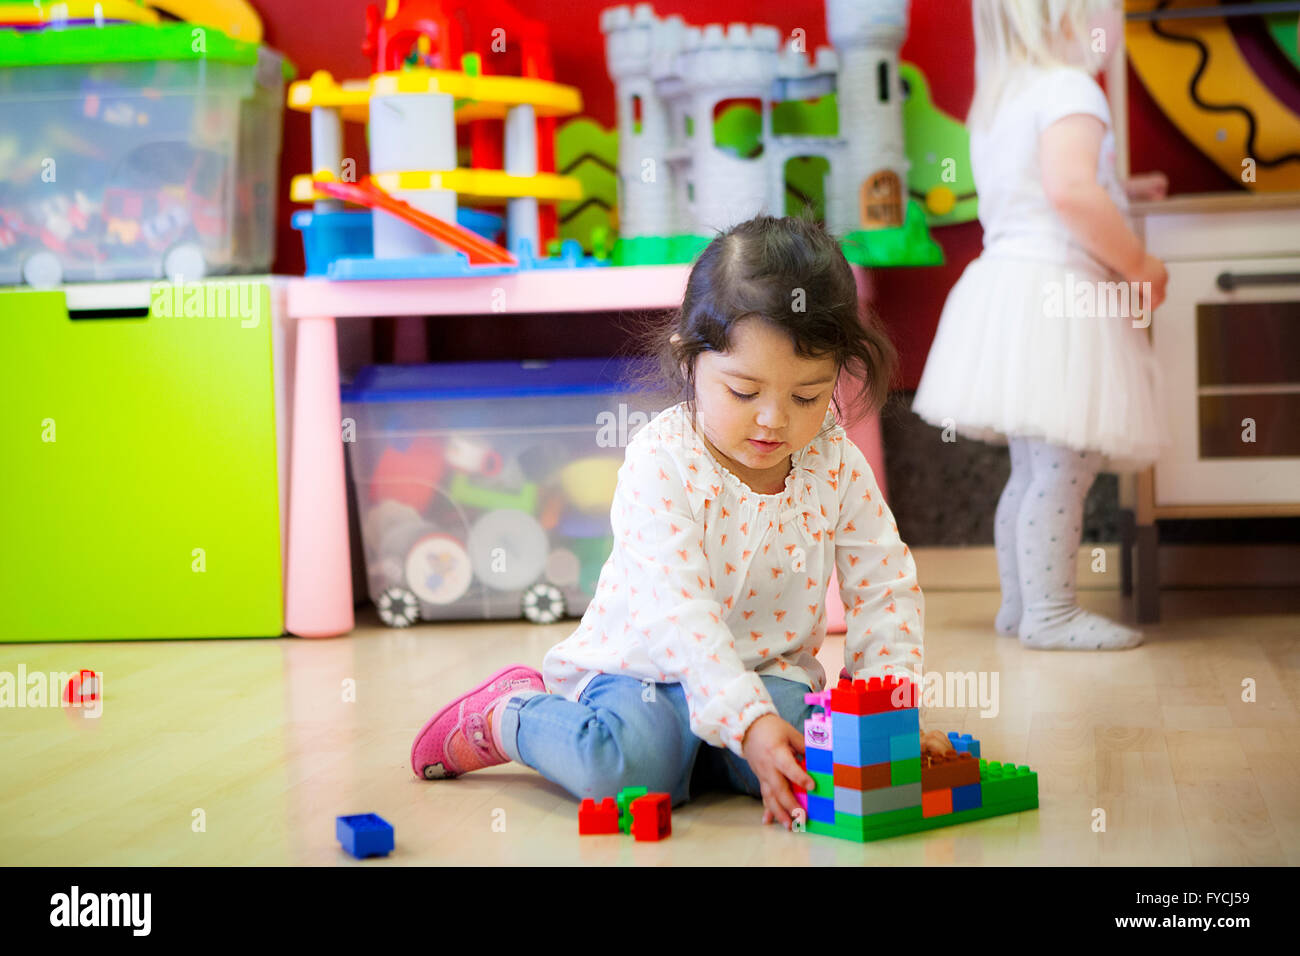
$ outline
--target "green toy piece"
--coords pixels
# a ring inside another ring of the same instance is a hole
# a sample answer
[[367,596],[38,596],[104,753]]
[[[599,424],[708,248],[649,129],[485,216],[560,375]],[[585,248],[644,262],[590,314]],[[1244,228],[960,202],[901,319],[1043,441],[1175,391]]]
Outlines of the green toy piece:
[[507,509],[520,511],[529,514],[535,514],[537,506],[537,485],[531,482],[524,483],[516,493],[475,484],[463,473],[457,472],[453,478],[447,490],[447,496],[453,501],[467,507],[489,510]]
[[[193,23],[162,23],[158,24],[116,24],[111,29],[112,42],[106,42],[105,31],[93,29],[50,29],[35,31],[0,30],[0,68],[54,65],[201,60],[257,67],[259,63],[259,45],[235,40],[218,29],[206,29],[202,45],[195,44]],[[285,80],[294,79],[297,71],[287,59],[281,59],[280,69]]]
[[921,762],[919,757],[904,760],[892,761],[891,766],[891,786],[899,786],[919,782],[921,778]]
[[898,227],[869,230],[854,230],[842,239],[842,250],[849,263],[867,267],[931,266],[944,264],[943,248],[930,236],[924,211],[918,201],[908,200],[904,224]]
[[601,258],[598,249],[609,255],[607,238],[598,246],[597,231],[603,229],[605,237],[616,228],[618,179],[617,175],[618,139],[616,130],[606,129],[587,117],[579,117],[560,126],[555,137],[556,167],[562,175],[575,177],[581,183],[584,199],[577,201],[565,201],[558,204],[559,236],[561,240],[572,239],[580,243],[586,253]]
[[869,842],[890,837],[920,832],[1037,808],[1039,804],[1037,774],[1027,767],[980,760],[980,785],[982,806],[924,818],[921,806],[908,807],[888,812],[859,817],[837,811],[834,824],[809,819],[806,824],[807,832],[861,842]]
[[631,803],[636,799],[647,794],[649,790],[645,787],[634,787],[623,789],[617,796],[616,800],[619,810],[619,826],[621,833],[630,834],[633,820],[631,809]]
[[911,197],[923,204],[928,226],[939,226],[968,222],[978,217],[978,203],[970,161],[969,132],[963,123],[940,109],[933,103],[927,78],[915,64],[904,62],[899,64],[899,74],[907,92],[902,111],[905,131],[905,149],[909,163],[908,186]]
[[683,235],[667,237],[646,237],[620,238],[615,241],[613,252],[613,264],[617,266],[687,264],[694,261],[711,240],[706,236]]

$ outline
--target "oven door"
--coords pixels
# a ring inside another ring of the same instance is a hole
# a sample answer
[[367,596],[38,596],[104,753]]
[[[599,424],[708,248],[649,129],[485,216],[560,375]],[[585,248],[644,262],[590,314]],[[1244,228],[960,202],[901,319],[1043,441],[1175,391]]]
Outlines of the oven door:
[[1295,504],[1300,501],[1300,256],[1169,263],[1168,298],[1152,319],[1152,340],[1165,381],[1165,397],[1173,445],[1155,466],[1155,505]]

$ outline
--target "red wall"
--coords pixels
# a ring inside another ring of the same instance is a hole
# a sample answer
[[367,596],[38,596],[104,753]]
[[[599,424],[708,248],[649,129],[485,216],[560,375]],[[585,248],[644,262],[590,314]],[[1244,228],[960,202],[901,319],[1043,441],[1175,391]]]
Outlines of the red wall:
[[[948,291],[980,248],[981,232],[978,222],[937,229],[934,234],[945,250],[948,264],[940,268],[882,270],[876,273],[877,306],[900,351],[903,364],[900,387],[915,388]],[[301,0],[254,0],[264,22],[267,44],[286,53],[303,78],[322,68],[341,78],[364,77],[370,70],[360,51],[366,0],[329,0],[328,6]],[[918,64],[928,76],[936,105],[961,119],[972,97],[974,48],[968,0],[912,0],[911,31],[902,51],[903,58]],[[598,13],[612,3],[593,0],[516,0],[517,10],[549,23],[556,78],[581,89],[588,114],[609,127],[614,123],[613,90],[606,71]],[[1152,103],[1130,71],[1132,167],[1135,172],[1159,169],[1170,175],[1172,193],[1233,189],[1237,185],[1189,145]],[[656,0],[658,15],[680,14],[690,23],[743,21],[774,24],[783,31],[804,28],[810,48],[826,43],[823,0],[694,0]],[[287,111],[281,171],[283,201],[279,211],[275,273],[302,274],[301,241],[288,222],[295,207],[286,200],[289,176],[308,171],[311,152],[308,115]],[[591,354],[592,324],[547,322],[545,332],[554,355]],[[362,159],[365,155],[363,132],[357,127],[350,130],[347,154]]]

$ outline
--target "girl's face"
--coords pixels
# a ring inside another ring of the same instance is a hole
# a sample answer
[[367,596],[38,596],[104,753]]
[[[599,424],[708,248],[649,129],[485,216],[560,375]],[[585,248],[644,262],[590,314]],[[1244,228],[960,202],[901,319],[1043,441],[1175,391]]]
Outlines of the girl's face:
[[698,427],[721,463],[759,493],[773,493],[783,489],[791,454],[807,445],[820,430],[836,385],[837,367],[833,357],[810,359],[797,355],[790,337],[762,318],[748,317],[733,325],[729,352],[705,352],[697,355],[695,370],[695,400]]

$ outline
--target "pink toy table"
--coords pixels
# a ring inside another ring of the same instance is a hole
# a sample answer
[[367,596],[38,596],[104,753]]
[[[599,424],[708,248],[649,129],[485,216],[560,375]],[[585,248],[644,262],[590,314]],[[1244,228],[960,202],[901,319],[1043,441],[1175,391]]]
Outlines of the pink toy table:
[[[681,303],[689,266],[640,267],[526,271],[513,275],[439,279],[335,282],[312,277],[288,281],[286,315],[297,322],[293,382],[285,623],[287,632],[302,637],[328,637],[349,633],[354,623],[335,319],[344,318],[482,314],[504,311],[535,313],[673,308]],[[885,492],[883,453],[876,419],[859,423],[849,434],[863,451]],[[843,610],[833,579],[828,611],[829,630],[843,630]],[[864,271],[855,269],[864,298],[870,283]]]

